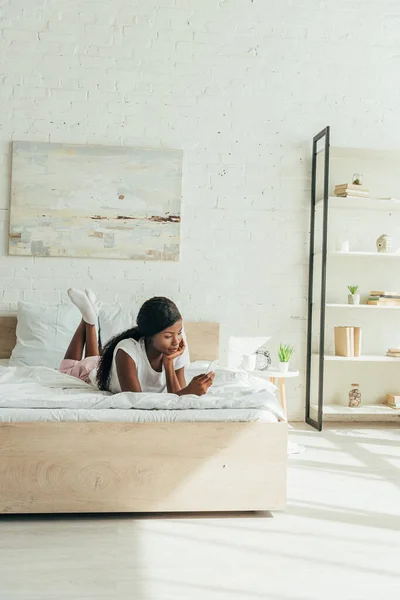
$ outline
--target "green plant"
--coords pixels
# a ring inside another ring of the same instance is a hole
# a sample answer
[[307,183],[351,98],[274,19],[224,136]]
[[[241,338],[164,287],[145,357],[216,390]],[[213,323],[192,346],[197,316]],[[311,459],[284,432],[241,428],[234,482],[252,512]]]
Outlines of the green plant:
[[295,350],[292,346],[288,345],[280,344],[280,346],[278,352],[278,357],[280,362],[288,362],[295,351]]
[[359,178],[355,178],[352,183],[355,185],[361,185],[361,182]]
[[356,294],[359,288],[359,286],[355,286],[349,285],[351,286],[347,286],[350,293],[352,295]]

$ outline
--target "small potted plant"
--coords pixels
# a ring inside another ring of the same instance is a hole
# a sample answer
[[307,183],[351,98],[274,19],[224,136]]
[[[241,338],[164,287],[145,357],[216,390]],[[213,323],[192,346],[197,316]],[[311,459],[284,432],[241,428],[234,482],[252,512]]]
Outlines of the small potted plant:
[[360,303],[360,296],[357,292],[359,288],[359,286],[353,286],[351,285],[347,287],[350,293],[348,296],[348,304],[353,305],[359,305]]
[[279,370],[282,372],[288,372],[289,368],[289,362],[295,350],[294,350],[293,346],[280,344],[279,351],[278,349],[279,366]]

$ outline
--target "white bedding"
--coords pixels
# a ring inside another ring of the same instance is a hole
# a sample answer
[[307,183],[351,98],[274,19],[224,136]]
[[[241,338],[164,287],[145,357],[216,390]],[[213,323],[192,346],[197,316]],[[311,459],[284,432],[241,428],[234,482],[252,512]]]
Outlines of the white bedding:
[[2,408],[0,412],[0,422],[4,423],[11,422],[65,421],[86,422],[118,422],[135,423],[160,422],[278,422],[277,416],[267,410],[251,409],[220,409],[164,410],[132,410],[110,409],[95,410],[89,409],[24,409]]
[[[125,421],[132,422],[155,421],[182,421],[269,420],[265,414],[271,415],[274,421],[278,418],[284,419],[283,411],[274,394],[274,387],[266,381],[254,378],[243,372],[218,370],[215,382],[207,395],[200,397],[189,395],[180,397],[173,394],[139,394],[127,392],[113,395],[99,390],[77,379],[45,367],[12,367],[0,366],[0,421],[20,420]],[[188,368],[187,381],[194,375]]]

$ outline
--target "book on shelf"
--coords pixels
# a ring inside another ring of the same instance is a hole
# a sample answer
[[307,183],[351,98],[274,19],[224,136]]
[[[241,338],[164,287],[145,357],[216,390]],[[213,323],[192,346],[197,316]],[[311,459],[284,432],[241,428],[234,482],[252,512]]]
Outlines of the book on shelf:
[[389,347],[388,352],[394,353],[396,353],[400,354],[400,348],[390,348]]
[[334,194],[335,196],[339,196],[364,197],[369,197],[369,193],[364,191],[352,190],[339,190],[335,189]]
[[397,302],[388,302],[372,301],[368,300],[366,304],[370,306],[385,307],[400,307],[400,304]]
[[361,357],[362,331],[360,327],[339,326],[334,328],[335,356],[352,357]]
[[388,394],[386,396],[386,404],[391,407],[394,408],[400,408],[400,395]]
[[367,305],[382,306],[396,306],[400,307],[400,299],[374,300],[369,299],[367,302]]
[[371,298],[373,296],[378,298],[382,297],[391,298],[400,298],[400,292],[390,291],[380,291],[372,290],[370,293]]
[[386,356],[394,358],[399,358],[400,360],[400,353],[396,353],[388,351],[386,352]]
[[335,185],[335,191],[346,191],[348,190],[357,191],[369,193],[369,189],[361,184],[346,183],[344,184],[339,184]]
[[369,296],[369,301],[380,301],[382,302],[387,301],[400,300],[400,297],[394,296]]
[[355,200],[359,198],[369,198],[368,194],[337,194],[335,191],[335,197],[338,198],[346,198],[349,200]]

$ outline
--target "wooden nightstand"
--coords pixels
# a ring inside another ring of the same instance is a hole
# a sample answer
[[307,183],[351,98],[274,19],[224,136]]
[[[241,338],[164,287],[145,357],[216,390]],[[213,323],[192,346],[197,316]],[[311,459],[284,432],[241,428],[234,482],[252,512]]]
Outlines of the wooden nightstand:
[[294,371],[282,372],[274,368],[270,368],[264,371],[255,370],[251,371],[246,371],[256,377],[259,377],[265,379],[269,379],[270,382],[274,384],[276,383],[276,379],[279,379],[280,401],[286,416],[287,415],[286,400],[285,379],[290,378],[294,378],[299,376],[299,371]]

